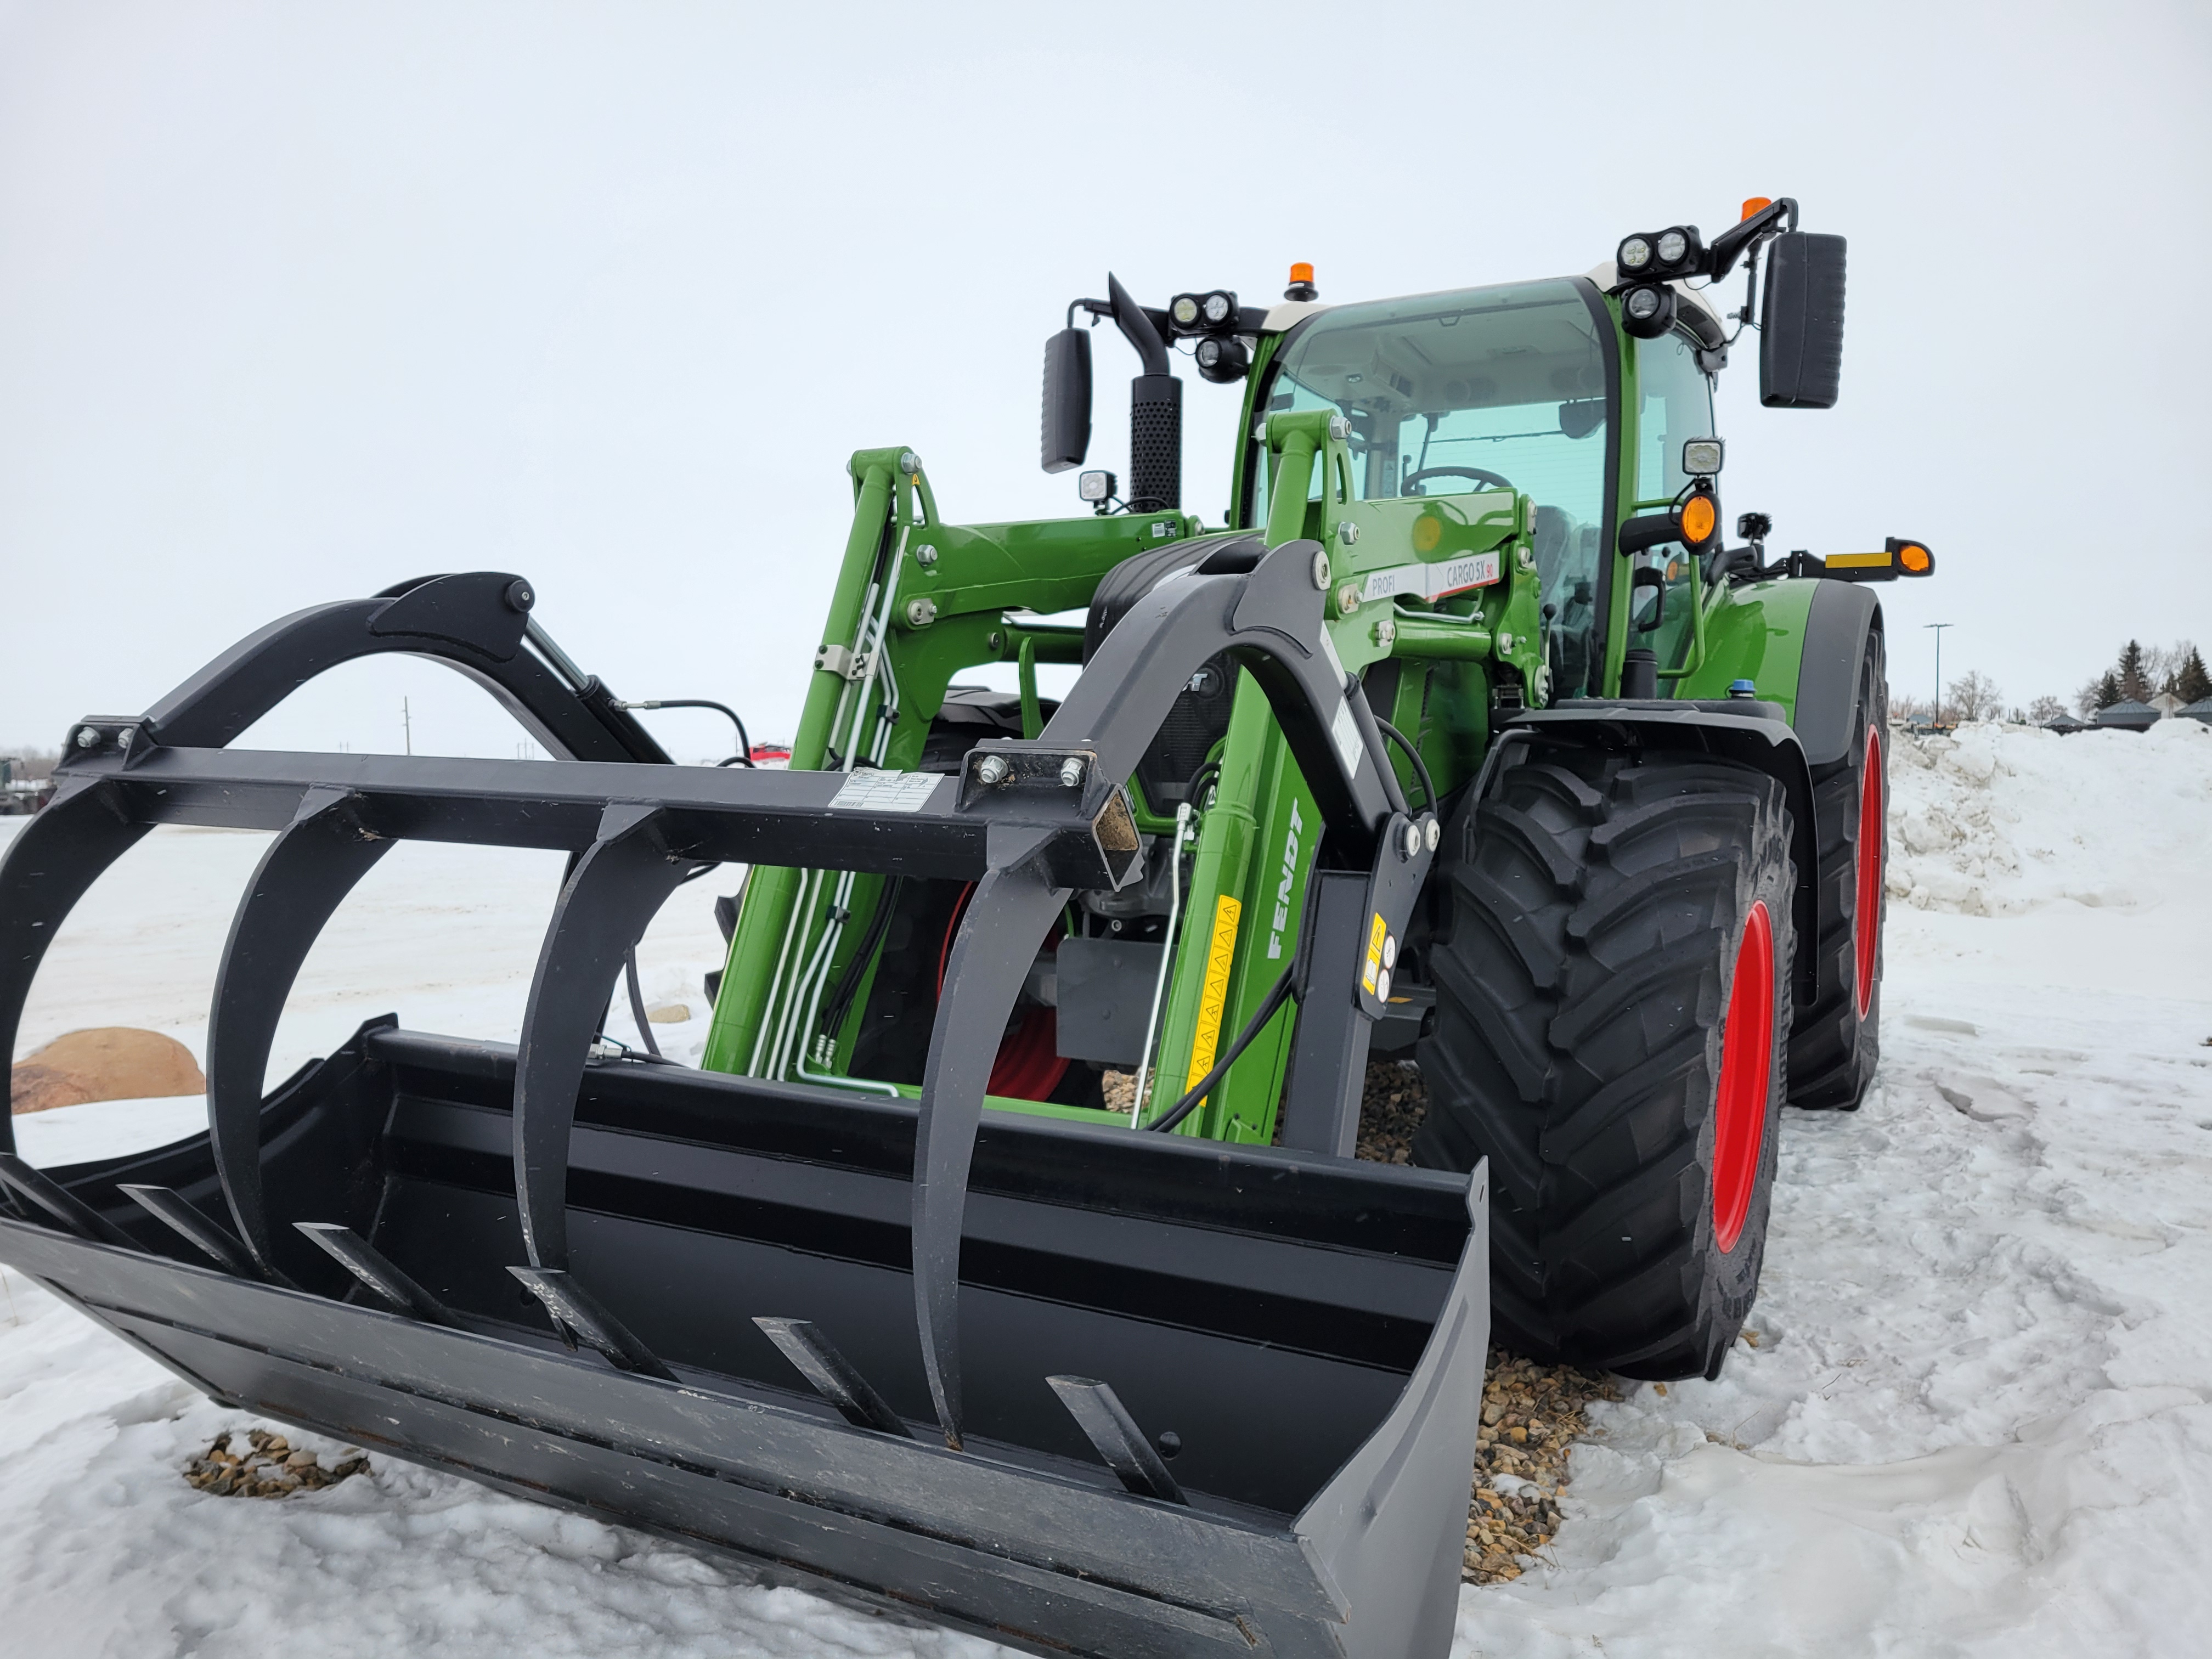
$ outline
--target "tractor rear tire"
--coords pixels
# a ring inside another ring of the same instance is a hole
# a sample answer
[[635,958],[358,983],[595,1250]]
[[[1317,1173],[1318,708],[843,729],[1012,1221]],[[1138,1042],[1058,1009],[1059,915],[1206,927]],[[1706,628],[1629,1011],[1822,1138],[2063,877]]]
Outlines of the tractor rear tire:
[[1818,938],[1811,945],[1818,962],[1819,989],[1814,1004],[1798,1015],[1791,1039],[1790,1104],[1802,1109],[1855,1110],[1875,1073],[1879,1058],[1882,936],[1886,914],[1887,689],[1882,635],[1873,632],[1863,653],[1854,700],[1852,738],[1842,759],[1813,771],[1818,836]]
[[1781,786],[1760,771],[1700,754],[1648,750],[1637,756],[1547,749],[1504,772],[1487,799],[1461,803],[1446,843],[1431,968],[1437,988],[1437,1020],[1418,1051],[1431,1105],[1413,1142],[1416,1163],[1460,1170],[1490,1158],[1492,1317],[1499,1342],[1522,1356],[1656,1379],[1717,1375],[1754,1297],[1764,1249],[1788,1048],[1792,924],[1790,816]]

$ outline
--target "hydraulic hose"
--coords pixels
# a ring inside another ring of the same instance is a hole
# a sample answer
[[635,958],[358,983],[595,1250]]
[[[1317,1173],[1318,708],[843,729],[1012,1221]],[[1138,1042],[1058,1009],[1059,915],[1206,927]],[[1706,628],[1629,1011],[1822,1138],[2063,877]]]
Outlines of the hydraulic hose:
[[1430,771],[1418,749],[1402,732],[1378,715],[1375,724],[1386,739],[1395,744],[1409,759],[1424,791],[1425,809],[1432,811],[1437,809],[1437,797]]
[[635,947],[624,955],[624,971],[628,996],[635,1023],[646,1052],[656,1059],[660,1057],[660,1052],[652,1030],[642,996]]
[[1254,1015],[1212,1068],[1156,1121],[1143,1127],[1146,1132],[1164,1133],[1176,1128],[1220,1082],[1291,995],[1294,971],[1286,967]]
[[739,748],[738,755],[717,764],[725,765],[734,763],[750,767],[755,766],[749,736],[742,720],[732,708],[719,702],[703,699],[660,699],[650,700],[618,701],[612,706],[626,710],[650,710],[669,708],[705,708],[719,712],[730,720],[736,729]]
[[[624,953],[624,969],[628,997],[634,1019],[647,1055],[654,1060],[663,1059],[650,1025],[641,993],[635,945]],[[720,866],[713,864],[702,864],[684,877],[678,884],[687,884],[705,876]]]
[[1163,953],[1155,983],[1131,1108],[1131,1128],[1141,1130],[1153,1050],[1158,1034],[1162,1003],[1170,975],[1177,939],[1181,906],[1181,858],[1183,841],[1193,815],[1193,804],[1188,798],[1178,805],[1170,847],[1170,908],[1163,938]]
[[879,892],[875,913],[819,1018],[817,1030],[833,1034],[842,1023],[862,975],[885,935],[902,890],[904,875],[894,875]]

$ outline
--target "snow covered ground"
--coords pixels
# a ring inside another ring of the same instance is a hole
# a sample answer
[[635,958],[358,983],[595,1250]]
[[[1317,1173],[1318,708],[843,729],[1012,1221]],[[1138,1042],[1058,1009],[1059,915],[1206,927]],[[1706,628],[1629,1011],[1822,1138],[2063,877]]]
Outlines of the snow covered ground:
[[[2212,731],[2169,721],[2143,736],[1969,727],[1956,741],[1899,742],[1894,763],[1884,1061],[1879,1085],[1857,1115],[1789,1115],[1762,1299],[1722,1381],[1645,1387],[1595,1413],[1602,1438],[1577,1450],[1566,1522],[1546,1563],[1510,1584],[1464,1591],[1458,1656],[2201,1654],[2212,1645]],[[0,1281],[0,1591],[15,1650],[56,1656],[525,1654],[981,1656],[996,1649],[768,1589],[695,1553],[379,1460],[374,1477],[283,1503],[213,1499],[184,1485],[182,1463],[234,1419],[10,1273]],[[279,1038],[278,1075],[375,1012],[465,1035],[512,1036],[558,865],[532,855],[404,846],[373,874],[310,963]],[[260,849],[253,836],[176,830],[150,837],[64,933],[31,1008],[25,1047],[82,1024],[153,1024],[198,1048],[228,908]],[[52,1164],[170,1138],[198,1116],[193,1101],[70,1108],[17,1121],[28,1156]],[[687,887],[655,926],[643,953],[647,1000],[702,1006],[697,975],[720,954],[708,909],[733,878]],[[672,1053],[696,1054],[705,1022],[658,1028]]]

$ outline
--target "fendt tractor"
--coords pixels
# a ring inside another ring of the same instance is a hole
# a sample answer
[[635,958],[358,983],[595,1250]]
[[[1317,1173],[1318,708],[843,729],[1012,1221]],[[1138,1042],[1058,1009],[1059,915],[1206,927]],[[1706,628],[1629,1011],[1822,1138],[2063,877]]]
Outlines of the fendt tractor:
[[[1761,200],[1710,243],[1688,225],[1631,235],[1591,274],[1360,303],[1324,304],[1303,265],[1279,305],[1221,290],[1077,300],[1045,351],[1042,465],[1079,473],[1083,512],[1042,523],[949,524],[919,457],[896,447],[852,457],[853,520],[787,768],[675,764],[625,702],[553,643],[523,577],[487,571],[426,578],[270,623],[145,713],[73,726],[55,793],[0,866],[0,1032],[9,1041],[45,945],[96,875],[159,823],[274,832],[231,926],[210,1013],[207,1133],[154,1152],[47,1170],[1,1157],[0,1255],[219,1401],[1043,1654],[1441,1656],[1454,1625],[1486,1346],[1651,1379],[1717,1375],[1757,1289],[1782,1106],[1852,1108],[1875,1066],[1881,954],[1885,678],[1877,581],[1931,571],[1925,544],[1769,558],[1762,513],[1723,536],[1715,380],[1750,328],[1766,407],[1828,408],[1838,393],[1845,245]],[[354,884],[404,838],[562,849],[568,858],[515,1046],[370,1023],[339,1049],[270,1087],[271,1037],[303,957]],[[313,675],[383,651],[436,658],[483,684],[556,758],[536,762],[234,750],[233,739]],[[635,941],[678,884],[744,865],[702,1066],[659,1056],[636,991]],[[1209,527],[1181,501],[1182,352],[1208,382],[1243,386],[1225,524]],[[1370,1062],[1414,1059],[1429,1099],[1410,1168],[1352,1157]],[[1087,470],[1093,330],[1107,321],[1135,352],[1127,480]],[[1724,318],[1710,295],[1741,265],[1743,303]],[[1056,702],[1038,685],[1047,665],[1080,670]]]

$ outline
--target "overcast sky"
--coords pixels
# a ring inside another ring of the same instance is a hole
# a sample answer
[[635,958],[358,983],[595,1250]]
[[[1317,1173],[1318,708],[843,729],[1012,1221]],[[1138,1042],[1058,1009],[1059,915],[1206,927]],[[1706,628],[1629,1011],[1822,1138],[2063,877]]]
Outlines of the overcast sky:
[[[1626,232],[1686,220],[1717,231],[1748,194],[1798,197],[1807,227],[1850,239],[1843,402],[1830,413],[1759,410],[1753,351],[1722,377],[1726,509],[1771,512],[1778,547],[1841,551],[1910,532],[1937,550],[1938,578],[1887,589],[1893,684],[1924,695],[1934,677],[1927,622],[1948,621],[1944,672],[1981,668],[2015,702],[2074,690],[2128,638],[2212,640],[2212,532],[2207,532],[2212,10],[2202,4],[1793,6],[887,7],[618,4],[0,4],[0,744],[53,744],[76,714],[136,712],[235,637],[285,611],[435,570],[509,568],[538,585],[541,621],[624,696],[718,696],[747,712],[756,737],[789,733],[850,508],[843,463],[854,448],[906,443],[924,455],[948,516],[977,521],[1073,513],[1073,481],[1036,471],[1037,362],[1068,299],[1101,292],[1110,267],[1142,298],[1216,284],[1268,298],[1294,258],[1315,262],[1324,299],[1351,300],[1588,270]],[[433,667],[385,663],[333,675],[257,734],[287,745],[398,748],[406,697],[419,749],[512,754],[517,735],[476,691]],[[1188,375],[1185,506],[1217,522],[1225,495],[1233,400]],[[1097,463],[1124,471],[1126,349],[1101,334]],[[710,716],[652,716],[680,755],[720,751]]]

